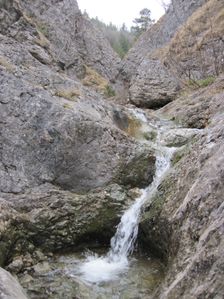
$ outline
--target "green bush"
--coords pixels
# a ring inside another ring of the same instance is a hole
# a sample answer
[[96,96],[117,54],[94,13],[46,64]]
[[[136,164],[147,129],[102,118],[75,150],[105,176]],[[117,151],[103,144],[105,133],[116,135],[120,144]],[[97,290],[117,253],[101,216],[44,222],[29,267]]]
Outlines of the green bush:
[[193,79],[188,81],[188,85],[194,87],[198,87],[198,88],[202,87],[206,87],[214,83],[215,79],[215,77],[211,76],[208,77],[203,79],[197,80],[193,80]]
[[104,93],[105,96],[109,98],[112,97],[114,97],[116,94],[114,90],[110,85],[106,85]]
[[211,76],[208,77],[204,79],[198,80],[198,83],[200,87],[206,87],[214,83],[215,79],[215,77]]
[[47,25],[43,23],[38,23],[37,26],[37,28],[46,38],[49,34],[49,29]]

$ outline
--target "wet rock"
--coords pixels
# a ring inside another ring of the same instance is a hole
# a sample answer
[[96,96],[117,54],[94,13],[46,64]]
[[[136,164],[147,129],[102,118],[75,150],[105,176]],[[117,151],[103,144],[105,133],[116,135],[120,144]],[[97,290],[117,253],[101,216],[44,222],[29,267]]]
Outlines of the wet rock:
[[164,146],[173,147],[180,147],[187,144],[189,141],[193,141],[194,137],[201,133],[200,130],[196,129],[178,128],[180,129],[175,129],[169,130],[163,134],[161,138],[161,142]]
[[[26,277],[18,277],[21,283],[28,291],[29,298],[35,299],[39,298],[60,299],[63,297],[68,298],[93,298],[95,299],[99,297],[103,299],[111,298],[115,296],[122,298],[139,298],[139,293],[141,298],[150,298],[149,296],[161,280],[163,276],[163,267],[159,260],[152,258],[137,256],[139,260],[136,259],[131,266],[126,276],[120,277],[120,279],[99,284],[86,284],[77,273],[77,268],[85,259],[81,253],[57,256],[55,256],[50,262],[51,270],[41,275],[41,273],[35,273],[31,276],[23,275]],[[102,254],[102,249],[98,252],[97,253]]]
[[[116,230],[116,226],[123,211],[130,202],[130,196],[127,195],[127,191],[118,185],[111,185],[103,189],[99,189],[82,195],[63,190],[48,184],[46,184],[32,189],[23,194],[14,195],[10,194],[3,195],[13,208],[15,217],[11,218],[7,228],[1,232],[1,252],[4,264],[10,261],[9,269],[17,274],[21,270],[36,264],[37,263],[48,259],[40,250],[47,252],[53,252],[61,250],[68,250],[75,247],[82,246],[89,242],[94,242],[100,244],[108,244],[110,239]],[[7,205],[1,207],[5,214],[8,215],[9,209]]]
[[39,275],[49,272],[51,268],[50,267],[49,263],[47,262],[41,262],[43,263],[39,263],[35,265],[32,269],[35,273],[35,275]]
[[22,257],[17,257],[7,266],[7,270],[11,272],[11,273],[15,273],[16,274],[20,272],[24,267],[24,265]]
[[25,293],[24,291],[16,279],[8,272],[1,268],[0,269],[0,294],[2,299],[14,299],[12,298],[21,299],[26,299],[28,298]]

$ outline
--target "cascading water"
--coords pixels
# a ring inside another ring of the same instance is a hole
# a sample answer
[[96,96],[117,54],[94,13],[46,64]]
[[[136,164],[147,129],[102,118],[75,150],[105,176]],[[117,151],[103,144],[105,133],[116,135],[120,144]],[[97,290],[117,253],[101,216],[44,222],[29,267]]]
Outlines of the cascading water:
[[157,141],[158,145],[156,161],[156,172],[153,181],[150,186],[143,190],[141,195],[135,202],[123,215],[114,236],[111,240],[111,247],[106,256],[99,257],[98,255],[89,255],[84,263],[81,264],[79,268],[79,274],[84,281],[92,283],[96,283],[108,281],[118,278],[120,273],[127,271],[129,263],[128,259],[128,255],[132,253],[138,233],[138,226],[141,209],[145,202],[150,200],[170,166],[170,161],[174,148],[160,147],[159,144],[159,135],[158,133]]
[[150,149],[154,148],[156,155],[156,171],[151,185],[145,189],[141,190],[141,194],[127,211],[123,215],[114,236],[111,240],[111,247],[108,253],[103,255],[99,255],[88,252],[85,259],[82,252],[77,252],[70,255],[64,255],[56,256],[52,259],[49,272],[40,272],[39,277],[35,275],[32,280],[24,283],[29,291],[35,295],[30,298],[37,298],[40,290],[45,289],[49,291],[46,294],[53,294],[54,297],[49,296],[49,298],[76,298],[91,299],[145,298],[149,298],[163,278],[164,272],[164,267],[158,259],[137,253],[132,257],[129,257],[133,251],[138,232],[139,219],[145,202],[150,205],[153,196],[169,168],[172,155],[177,148],[173,148],[167,147],[166,134],[177,128],[177,126],[171,122],[153,116],[149,124],[144,111],[137,109],[129,111],[138,122],[135,138],[144,143],[144,146],[148,144]]
[[[160,183],[162,178],[165,173],[169,168],[170,160],[170,154],[166,153],[166,156],[161,153],[156,157],[156,172],[152,183],[150,186],[143,190],[141,196],[137,198],[135,203],[126,211],[122,217],[117,229],[116,233],[111,240],[111,248],[108,254],[109,260],[115,262],[126,258],[134,249],[134,245],[137,237],[138,231],[138,226],[141,209],[146,200],[150,199]],[[172,148],[169,152],[172,153]]]

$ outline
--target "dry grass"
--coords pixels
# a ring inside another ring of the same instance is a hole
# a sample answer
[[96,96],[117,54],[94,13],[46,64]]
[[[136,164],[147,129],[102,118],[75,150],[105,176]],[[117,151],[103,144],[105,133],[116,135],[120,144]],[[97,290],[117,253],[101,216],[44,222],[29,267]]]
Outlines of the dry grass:
[[71,109],[69,110],[73,109],[71,105],[69,103],[65,103],[64,105],[63,103],[63,107],[66,109]]
[[128,135],[136,138],[140,137],[141,133],[140,131],[141,125],[140,121],[134,118],[128,118],[128,127],[124,130]]
[[210,40],[216,38],[222,38],[224,34],[224,9],[222,1],[216,0],[211,0],[194,12],[184,25],[179,29],[172,39],[170,43],[163,48],[156,50],[153,54],[154,56],[165,61],[168,55],[171,53],[181,57],[185,55],[187,50],[189,56],[190,55],[201,48],[205,44]]
[[23,17],[26,21],[26,22],[30,24],[34,27],[35,27],[38,34],[38,37],[35,39],[34,40],[35,43],[44,48],[48,48],[50,44],[50,43],[46,36],[48,34],[48,30],[47,26],[32,18],[28,16],[24,13],[23,12]]
[[4,67],[7,71],[12,72],[15,70],[15,65],[11,64],[6,57],[2,56],[0,56],[0,65]]
[[71,101],[76,101],[77,99],[81,94],[79,90],[75,88],[67,88],[69,89],[64,89],[58,90],[55,92],[55,96],[61,97]]
[[[214,0],[210,0],[193,14],[177,33],[174,37],[171,43],[171,47],[177,47],[180,41],[184,46],[189,39],[189,34],[192,38],[194,37],[199,38],[203,41],[205,39],[215,35],[217,37],[222,37],[224,33],[224,9],[223,4],[220,3],[223,1]],[[192,44],[192,49],[194,48],[195,44]]]
[[92,87],[96,89],[97,91],[105,93],[104,92],[108,85],[108,80],[106,79],[98,73],[93,69],[87,66],[85,66],[86,70],[85,78],[82,81],[83,85],[90,87]]
[[37,38],[33,41],[40,46],[44,48],[48,48],[50,46],[50,42],[49,41],[42,32],[40,32],[37,28],[38,38]]

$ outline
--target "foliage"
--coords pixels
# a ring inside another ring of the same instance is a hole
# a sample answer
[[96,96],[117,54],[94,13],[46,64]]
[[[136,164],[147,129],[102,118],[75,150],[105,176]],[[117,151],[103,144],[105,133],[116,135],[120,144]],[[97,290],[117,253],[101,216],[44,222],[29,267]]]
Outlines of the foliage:
[[115,92],[113,88],[109,85],[109,84],[105,86],[105,90],[104,95],[109,98],[112,97],[116,96],[115,95]]
[[45,37],[48,37],[49,33],[49,29],[47,25],[48,24],[38,22],[37,26],[37,30],[42,33]]
[[214,83],[215,79],[215,77],[211,76],[208,77],[204,79],[199,80],[198,83],[200,86],[201,87],[206,87]]
[[131,30],[137,38],[138,37],[144,32],[147,31],[154,22],[155,21],[151,19],[151,12],[149,9],[145,8],[140,11],[140,16],[139,18],[135,18],[133,22],[136,25],[131,27]]
[[101,21],[97,18],[98,17],[92,19],[92,22],[101,30],[102,30],[105,36],[114,50],[115,50],[122,59],[134,43],[135,37],[132,32],[130,32],[127,28],[125,24],[124,23],[120,29],[119,29],[114,25],[111,23],[108,25]]
[[206,87],[214,83],[215,79],[215,77],[214,76],[210,76],[208,77],[203,79],[197,80],[189,80],[189,83],[187,83],[191,86],[198,87]]

